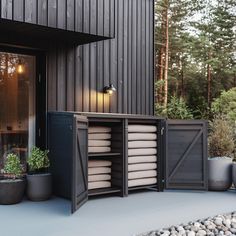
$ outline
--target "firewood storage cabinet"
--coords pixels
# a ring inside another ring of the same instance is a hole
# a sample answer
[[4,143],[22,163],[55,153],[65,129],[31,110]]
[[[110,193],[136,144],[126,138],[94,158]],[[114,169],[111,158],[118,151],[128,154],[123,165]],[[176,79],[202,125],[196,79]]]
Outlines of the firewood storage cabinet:
[[[113,195],[124,197],[136,190],[148,190],[162,191],[165,189],[180,189],[207,190],[207,128],[206,122],[202,120],[167,120],[163,118],[152,116],[114,114],[94,113],[61,112],[48,112],[48,138],[47,142],[51,164],[51,170],[53,177],[53,184],[54,194],[71,200],[71,211],[74,212],[91,197]],[[156,157],[155,161],[144,166],[146,167],[151,166],[154,170],[145,173],[156,173],[156,176],[151,178],[153,182],[146,184],[142,183],[142,179],[136,179],[139,172],[132,172],[133,169],[140,166],[131,164],[130,160],[141,159],[135,156],[129,157],[134,153],[138,153],[139,149],[135,150],[130,148],[130,136],[138,140],[136,133],[129,135],[129,129],[130,125],[140,126],[145,125],[156,126],[156,131],[151,134],[156,136],[156,149],[152,148],[152,152],[156,150]],[[88,164],[90,160],[104,160],[111,161],[110,186],[105,188],[88,189]],[[110,131],[110,152],[88,153],[88,129],[95,126],[109,127]],[[136,176],[134,180],[130,180],[131,176]]]

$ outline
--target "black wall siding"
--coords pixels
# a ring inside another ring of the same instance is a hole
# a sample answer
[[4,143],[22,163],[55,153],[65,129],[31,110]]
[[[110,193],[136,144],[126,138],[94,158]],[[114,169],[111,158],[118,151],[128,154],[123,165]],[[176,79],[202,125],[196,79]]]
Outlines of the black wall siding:
[[97,101],[97,70],[96,72],[97,64],[96,49],[97,45],[95,44],[91,44],[90,47],[90,99],[90,111],[95,112],[96,112],[97,108],[96,109]]
[[[67,1],[57,1],[58,6],[57,9],[57,28],[63,29],[67,29],[68,31],[67,27]],[[66,9],[65,11],[60,10],[62,9]]]
[[[117,8],[118,10],[118,1],[115,1],[114,7],[115,11],[114,17],[114,33],[116,37],[114,39],[110,40],[109,39],[110,49],[110,66],[111,70],[110,75],[110,82],[116,87],[114,88],[118,88],[118,76],[117,70],[118,60],[117,56],[118,34],[118,20],[117,22],[118,13]],[[113,96],[112,96],[108,99],[110,99],[110,112],[114,113],[117,112],[117,95]],[[111,26],[112,28],[112,24],[113,22],[111,22]]]
[[[152,81],[149,74],[149,69],[150,59],[149,55],[148,50],[150,46],[148,43],[147,43],[145,45],[145,64],[146,62],[145,71],[145,77],[149,79],[145,82],[146,95],[152,91]],[[153,15],[150,12],[149,6],[145,6],[146,13],[145,22],[146,20],[145,25],[146,23],[145,28],[146,32],[145,33],[146,39],[145,37],[146,42],[150,42],[149,41],[150,39],[150,35],[148,31],[148,30],[150,26],[150,15]],[[150,111],[149,101],[150,100],[146,99],[145,107],[146,109],[145,113],[152,113],[151,109]]]
[[132,89],[131,98],[132,96],[131,113],[133,114],[137,113],[136,105],[137,103],[137,88],[136,84],[137,78],[137,39],[137,32],[136,34],[137,26],[137,1],[133,1],[131,5],[132,9],[132,17],[131,26],[132,50],[132,54],[131,63],[132,63],[131,70],[132,75],[131,77],[132,85]]
[[[121,113],[146,114],[153,114],[153,0],[117,0],[113,1],[101,0],[101,4],[94,6],[95,0],[89,0],[89,6],[82,7],[90,9],[90,14],[98,7],[97,15],[89,19],[92,21],[84,22],[83,27],[94,32],[95,28],[93,23],[97,18],[96,22],[100,24],[106,14],[103,10],[103,6],[108,6],[115,9],[115,14],[109,16],[110,20],[109,27],[111,32],[114,27],[116,36],[114,39],[102,41],[82,46],[74,47],[68,47],[63,51],[61,48],[53,49],[49,52],[48,61],[48,106],[49,110],[66,110]],[[117,93],[110,97],[103,93],[103,87],[110,83],[112,82],[117,89]],[[104,33],[106,27],[104,23],[104,27],[99,29],[99,33]],[[76,6],[82,2],[78,0]],[[74,27],[81,27],[77,23]],[[55,63],[55,56],[57,63]]]
[[3,18],[11,20],[13,15],[12,13],[13,5],[13,0],[2,0],[1,3],[1,18]]
[[56,28],[57,26],[57,0],[48,0],[48,26]]
[[[129,94],[129,96],[132,96],[132,80],[131,82],[132,74],[132,31],[131,33],[132,25],[131,23],[132,19],[132,5],[131,0],[128,0],[128,24],[127,28],[128,34],[128,48],[127,65],[128,68],[127,75],[128,84],[127,89],[127,94]],[[130,111],[131,111],[132,105],[132,100],[130,99],[126,99],[128,100],[127,105],[127,110]]]
[[[144,1],[141,1],[141,12],[142,10],[141,17],[141,38],[141,65],[145,65],[145,66],[142,66],[141,67],[141,78],[145,78],[146,76],[146,66],[145,64],[146,60],[146,47],[145,49],[146,41],[146,24],[145,26],[146,20],[146,6]],[[144,114],[146,113],[146,96],[140,98],[141,100],[141,113]],[[141,79],[141,87],[145,92],[146,94],[146,84],[147,84],[145,80]]]
[[[104,17],[104,0],[100,0],[97,5],[97,13],[98,11],[97,15],[98,13],[97,18],[97,24],[100,25],[105,26],[103,25]],[[104,27],[97,27],[97,34],[99,35],[103,35],[104,33]]]
[[76,11],[75,16],[75,31],[82,32],[83,30],[83,0],[76,0],[75,3],[75,13]]
[[67,58],[68,68],[66,72],[66,79],[67,77],[66,84],[67,82],[66,89],[66,94],[70,94],[70,96],[67,96],[67,99],[66,110],[73,111],[75,108],[75,89],[74,91],[75,83],[75,62],[74,64],[75,58],[75,51],[72,49],[68,49],[67,54]]
[[[109,58],[110,60],[109,55],[109,45],[110,47],[109,43],[105,42],[103,42],[103,44],[104,52],[103,50],[104,56],[104,77],[103,86],[109,85],[110,83],[109,79],[110,77],[110,73]],[[103,103],[104,111],[105,113],[109,112],[109,100],[108,96],[104,96],[104,105]]]
[[[104,77],[103,86],[110,84],[110,67],[109,62],[110,58],[109,54],[110,50],[110,44],[105,41],[102,41],[103,45],[104,51],[103,49],[104,61],[104,65],[103,63],[104,69]],[[110,1],[108,0],[104,0],[104,19],[109,19],[109,21],[104,21],[104,34],[108,34],[107,33],[110,29]],[[104,96],[104,103],[103,105],[105,114],[106,113],[108,113],[110,109],[109,108],[109,100],[108,96]]]
[[[104,42],[100,42],[98,43],[97,44],[97,87],[97,111],[100,112],[104,112],[104,97],[102,92],[104,85],[104,65],[105,61],[104,52]],[[97,7],[98,7],[98,10],[97,21],[99,25],[103,25],[104,21],[104,0],[100,0]],[[104,27],[99,27],[98,30],[97,34],[104,34]]]
[[37,6],[37,24],[45,26],[49,25],[48,24],[48,9],[47,0],[37,0],[38,5]]
[[116,13],[115,8],[115,1],[109,1],[110,11],[109,9],[110,14],[109,19],[110,19],[109,22],[110,31],[110,35],[114,35],[115,37],[115,19],[114,21]]
[[23,21],[24,19],[24,1],[22,0],[13,0],[13,20],[18,21]]
[[73,31],[75,30],[75,13],[76,15],[75,8],[75,0],[67,0],[67,4],[66,9],[67,9],[66,14],[66,22],[67,24],[66,29]]
[[90,0],[86,0],[88,1],[84,1],[83,4],[83,20],[84,18],[83,23],[83,32],[85,33],[89,33],[90,31],[90,18],[84,16],[89,15],[90,15]]
[[127,113],[128,111],[128,93],[127,95],[128,89],[128,74],[127,76],[128,70],[128,2],[129,1],[125,0],[123,2],[123,20],[123,60],[123,96],[122,94],[123,100],[122,102],[123,106],[123,111],[121,112]]
[[108,0],[104,0],[104,7],[103,5],[104,14],[103,18],[105,19],[103,19],[104,25],[104,30],[103,34],[106,35],[108,35],[110,32],[110,2],[112,1]]
[[67,93],[66,91],[67,89],[66,84],[67,86],[66,81],[68,81],[67,75],[66,71],[67,72],[69,64],[67,61],[67,56],[68,50],[66,53],[66,49],[62,48],[59,48],[57,55],[57,97],[57,109],[60,110],[67,110],[66,104],[69,96],[71,96],[71,93]]
[[137,95],[136,110],[139,115],[141,112],[142,107],[141,98],[141,93],[137,92],[141,90],[141,74],[142,70],[141,63],[142,55],[141,34],[141,21],[142,17],[141,13],[141,7],[142,0],[137,0],[137,16],[136,14],[137,20],[137,43],[136,47],[137,53],[137,76],[137,82],[136,87]]
[[89,56],[90,50],[90,45],[88,44],[84,46],[83,47],[83,79],[83,111],[85,111],[85,112],[90,110],[89,107],[89,102],[91,98],[90,95],[90,59],[90,54]]
[[[24,4],[25,6],[24,10],[25,14],[24,21],[27,23],[31,23],[35,24],[37,21],[37,2],[34,0],[25,0]],[[55,1],[55,6],[54,6],[56,10],[56,0],[49,0],[49,9],[52,4],[51,2]],[[52,11],[49,10],[49,16],[53,16]],[[50,24],[48,25],[54,27],[57,25],[50,25]]]
[[120,113],[122,112],[122,106],[123,88],[124,88],[123,85],[123,19],[124,21],[123,15],[124,11],[123,10],[123,0],[120,0],[118,6],[117,10],[118,14],[118,20],[117,18],[118,23],[117,28],[117,35],[118,41],[117,54],[118,58],[117,75],[118,75],[117,82],[118,82],[117,87],[117,97],[118,99],[117,104],[117,108],[118,106],[117,112]]
[[47,73],[48,82],[49,80],[51,81],[47,83],[47,95],[48,107],[53,110],[57,110],[57,89],[55,89],[55,87],[57,83],[57,54],[55,51],[51,53],[48,53],[47,58],[47,65],[50,70],[48,68]]
[[29,23],[72,31],[102,36],[110,38],[114,37],[114,24],[112,28],[109,27],[110,22],[110,18],[114,13],[115,10],[113,6],[115,0],[0,0],[0,5],[1,11],[0,18],[12,20],[22,22]]
[[[149,96],[151,97],[150,104],[149,109],[150,107],[150,113],[154,114],[154,63],[155,59],[154,52],[154,33],[150,34],[150,42],[149,44],[153,51],[153,53],[149,53],[150,60],[149,67],[150,65],[149,70],[150,74],[149,79],[149,85],[153,85],[151,86],[150,87],[150,94]],[[155,11],[154,7],[154,3],[149,5],[150,9],[149,14],[150,12],[149,18],[149,22],[151,23],[152,21],[152,26],[153,28],[154,26],[154,11]],[[154,28],[153,29],[152,33],[154,30]]]
[[[82,67],[83,63],[82,64],[83,56],[83,48],[81,47],[77,47],[75,50],[75,87],[74,91],[75,99],[75,111],[82,111],[83,109],[82,103],[83,101],[83,93],[82,89],[83,83],[83,79],[80,78],[83,78],[83,71]],[[49,82],[50,84],[50,81]]]
[[90,30],[91,34],[92,34],[96,35],[97,33],[97,25],[96,27],[97,19],[97,1],[95,0],[90,0],[90,16],[91,14],[90,23]]

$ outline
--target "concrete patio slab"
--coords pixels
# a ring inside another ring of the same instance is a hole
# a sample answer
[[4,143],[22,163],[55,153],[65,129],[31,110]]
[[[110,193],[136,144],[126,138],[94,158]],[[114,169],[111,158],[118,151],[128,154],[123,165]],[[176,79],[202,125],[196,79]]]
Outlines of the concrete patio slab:
[[133,193],[128,198],[113,197],[94,199],[90,200],[79,210],[74,215],[70,215],[70,202],[66,200],[58,198],[54,198],[49,201],[37,203],[33,202],[25,201],[17,205],[7,206],[0,206],[0,235],[11,236],[108,236],[128,236],[168,226],[175,224],[186,223],[191,220],[195,220],[222,213],[226,213],[236,210],[236,191],[222,192],[204,192],[182,191],[167,191],[162,193],[154,192]]

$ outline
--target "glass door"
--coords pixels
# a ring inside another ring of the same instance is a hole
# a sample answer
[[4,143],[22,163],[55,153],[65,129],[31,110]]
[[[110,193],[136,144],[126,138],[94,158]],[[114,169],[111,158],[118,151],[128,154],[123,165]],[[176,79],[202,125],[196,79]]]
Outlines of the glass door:
[[28,152],[35,143],[35,117],[36,112],[35,105],[35,92],[36,60],[35,56],[16,54],[12,53],[0,52],[0,170],[2,166],[5,158],[7,154],[12,152],[18,154],[20,157],[23,165],[26,166],[25,163]]

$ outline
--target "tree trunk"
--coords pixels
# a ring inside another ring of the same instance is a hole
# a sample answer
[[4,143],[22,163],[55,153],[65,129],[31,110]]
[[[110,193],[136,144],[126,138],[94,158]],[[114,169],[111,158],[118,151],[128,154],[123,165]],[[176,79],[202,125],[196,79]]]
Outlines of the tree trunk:
[[184,98],[185,98],[185,92],[184,79],[184,73],[183,68],[182,66],[181,73],[181,97]]
[[[158,65],[158,81],[163,81],[163,75],[164,59],[164,49],[162,45],[159,52]],[[160,103],[164,102],[163,101],[163,86],[161,82],[158,88],[157,99],[157,101]]]
[[164,100],[163,104],[165,108],[167,107],[168,97],[168,76],[169,56],[169,27],[168,10],[168,0],[166,2],[165,23],[165,57],[164,74]]
[[[212,80],[211,75],[211,66],[208,62],[207,67],[207,100],[208,106],[210,109],[211,105],[211,78]],[[208,55],[208,59],[211,59],[211,54],[209,51]]]
[[178,69],[180,77],[180,90],[178,94],[179,95],[181,95],[179,96],[183,98],[185,97],[185,93],[184,76],[183,58],[182,57],[184,56],[180,55],[182,56],[178,58]]
[[163,81],[164,69],[165,50],[165,30],[166,22],[165,24],[166,16],[166,6],[164,6],[161,12],[161,28],[160,33],[161,31],[159,38],[160,42],[160,46],[158,54],[158,58],[157,73],[158,77],[157,79],[159,83],[158,85],[157,94],[157,100],[159,104],[163,104],[164,98],[163,94],[164,95],[163,91],[164,87]]

